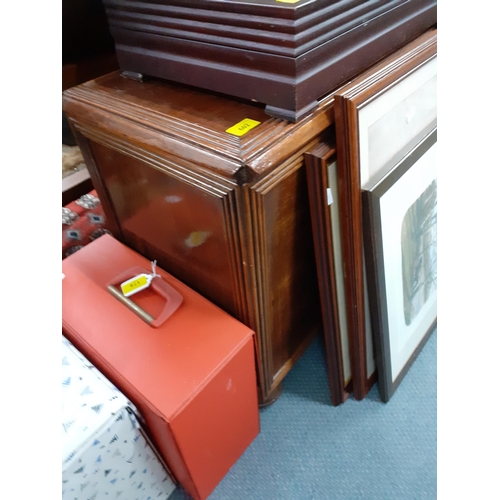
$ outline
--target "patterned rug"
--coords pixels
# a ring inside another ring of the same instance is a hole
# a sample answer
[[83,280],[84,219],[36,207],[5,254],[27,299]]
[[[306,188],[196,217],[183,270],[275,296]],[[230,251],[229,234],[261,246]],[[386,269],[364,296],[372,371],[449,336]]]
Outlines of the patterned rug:
[[92,241],[107,233],[111,234],[106,225],[105,218],[100,201],[95,190],[70,203],[67,206],[62,208],[62,257],[63,259],[82,248],[87,244]]

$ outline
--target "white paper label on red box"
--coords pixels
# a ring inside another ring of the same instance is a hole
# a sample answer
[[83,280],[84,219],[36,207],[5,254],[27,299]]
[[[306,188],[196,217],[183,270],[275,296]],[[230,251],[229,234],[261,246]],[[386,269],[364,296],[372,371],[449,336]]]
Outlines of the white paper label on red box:
[[120,285],[122,293],[126,297],[133,295],[149,287],[152,280],[152,276],[147,274],[140,274],[124,282]]
[[147,274],[143,273],[135,276],[120,284],[122,293],[126,297],[131,296],[149,287],[154,277],[162,277],[156,273],[156,260],[151,262],[152,266],[152,274]]

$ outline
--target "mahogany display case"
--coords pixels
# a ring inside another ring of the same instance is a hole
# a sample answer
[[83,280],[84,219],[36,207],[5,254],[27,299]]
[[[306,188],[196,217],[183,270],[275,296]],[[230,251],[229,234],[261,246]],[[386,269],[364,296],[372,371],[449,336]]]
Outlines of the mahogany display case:
[[121,69],[127,76],[138,79],[148,75],[263,103],[267,114],[292,121],[298,121],[318,106],[318,101],[326,94],[417,37],[437,23],[437,0],[134,0],[103,0]]
[[[141,83],[121,77],[118,71],[65,91],[63,95],[63,106],[103,206],[109,227],[115,237],[148,258],[235,317],[256,332],[258,379],[261,405],[269,404],[279,396],[283,379],[322,327],[320,304],[309,207],[304,155],[334,133],[333,95],[323,99],[311,115],[296,123],[268,116],[262,105],[208,93],[184,86],[154,79]],[[227,131],[244,120],[251,124],[240,137]]]

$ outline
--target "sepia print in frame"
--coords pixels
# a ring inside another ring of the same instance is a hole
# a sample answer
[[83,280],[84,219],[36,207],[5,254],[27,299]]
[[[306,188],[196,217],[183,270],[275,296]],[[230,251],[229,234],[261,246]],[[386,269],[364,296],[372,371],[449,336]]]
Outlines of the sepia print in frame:
[[379,63],[334,93],[334,105],[337,158],[337,178],[339,190],[340,224],[344,265],[346,306],[351,357],[352,385],[353,396],[359,400],[363,399],[376,381],[377,375],[365,262],[363,235],[362,191],[368,185],[381,179],[431,131],[436,127],[437,121],[436,89],[437,85],[437,29],[429,31]]
[[368,186],[363,195],[364,236],[367,272],[377,365],[379,390],[382,401],[388,402],[434,330],[437,320],[437,129],[435,129],[388,174],[383,179]]
[[320,143],[314,150],[304,154],[305,161],[316,263],[320,295],[328,375],[332,405],[337,406],[346,401],[352,391],[352,383],[349,342],[345,298],[338,198],[336,181],[337,173],[336,151],[333,144]]

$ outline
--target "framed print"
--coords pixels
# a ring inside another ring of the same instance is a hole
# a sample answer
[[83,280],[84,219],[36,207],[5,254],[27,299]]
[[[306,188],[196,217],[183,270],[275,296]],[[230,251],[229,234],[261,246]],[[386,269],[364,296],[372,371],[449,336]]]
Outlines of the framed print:
[[328,374],[332,405],[337,406],[345,402],[352,390],[352,383],[347,315],[345,301],[345,291],[337,186],[337,165],[335,148],[329,144],[321,143],[311,152],[305,154],[305,159],[316,263],[320,295]]
[[437,310],[437,130],[435,129],[381,180],[369,185],[363,194],[364,236],[371,312],[377,360],[379,389],[382,400],[387,403],[436,326]]
[[370,305],[371,296],[368,292],[364,255],[362,200],[363,189],[386,176],[400,161],[436,127],[437,119],[436,91],[437,83],[437,30],[433,29],[423,35],[367,71],[334,93],[334,106],[337,158],[337,174],[345,281],[345,290],[349,337],[353,395],[358,400],[364,398],[374,383],[377,374],[371,328]]

